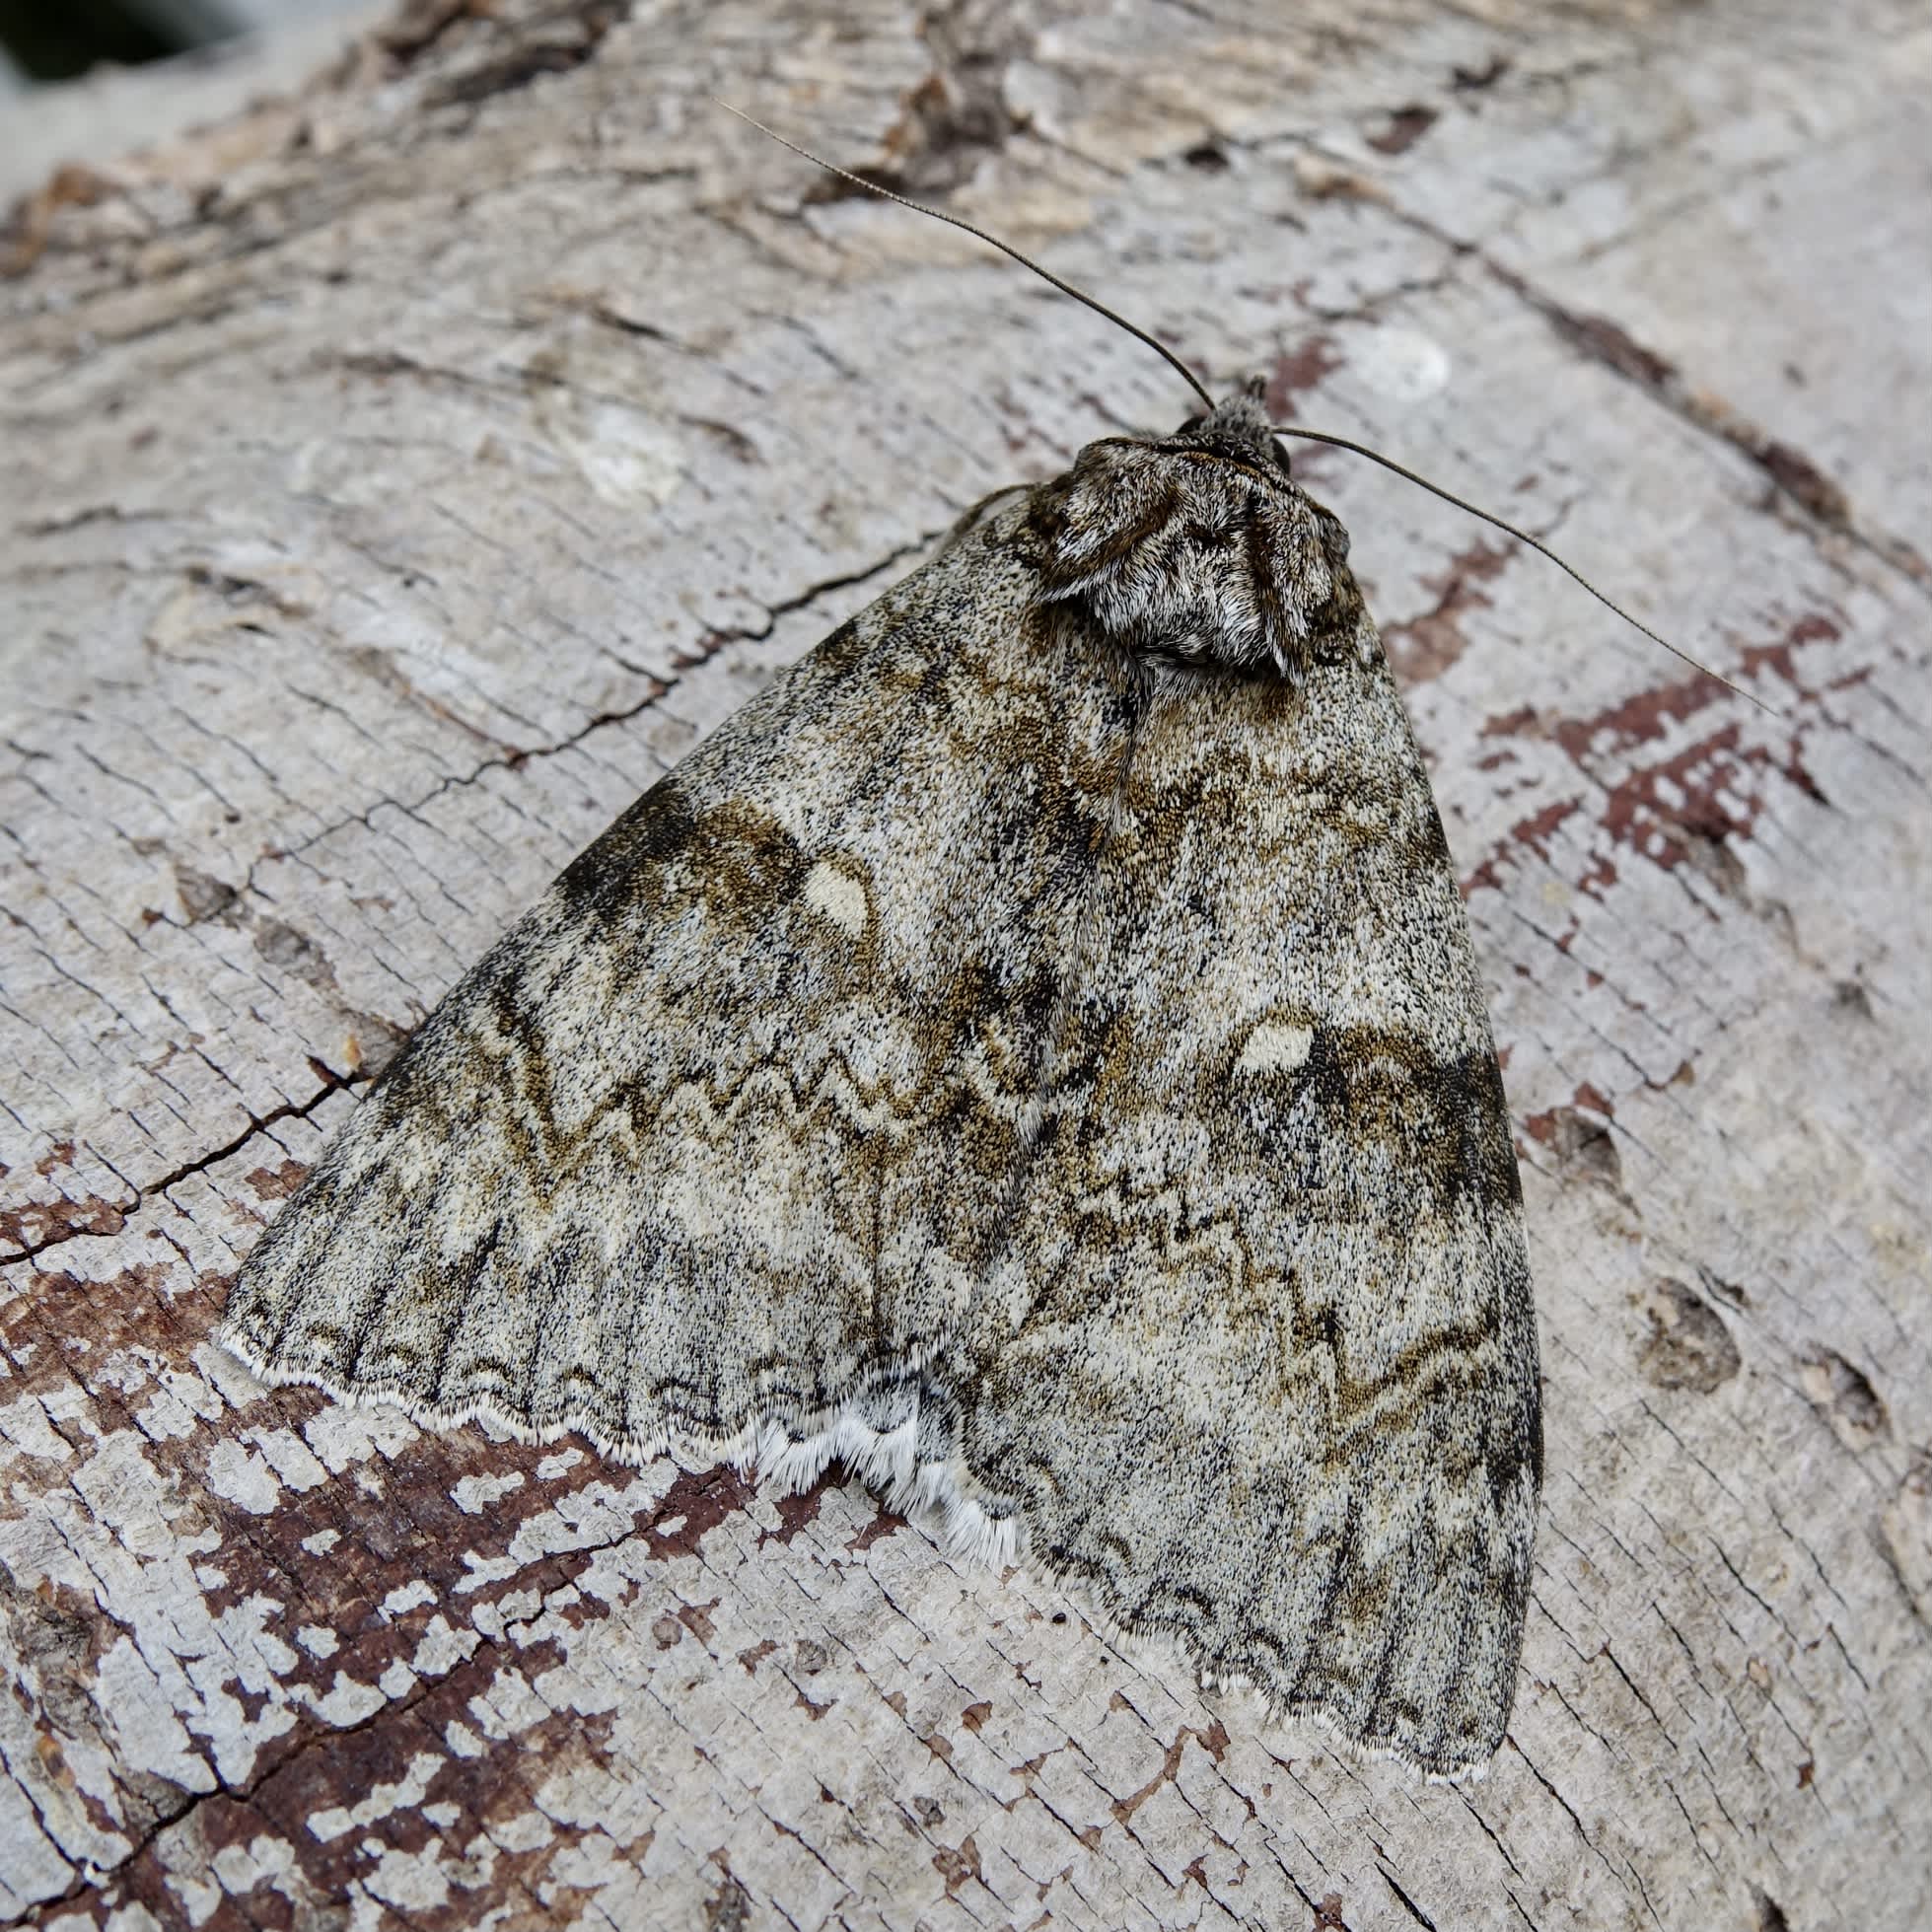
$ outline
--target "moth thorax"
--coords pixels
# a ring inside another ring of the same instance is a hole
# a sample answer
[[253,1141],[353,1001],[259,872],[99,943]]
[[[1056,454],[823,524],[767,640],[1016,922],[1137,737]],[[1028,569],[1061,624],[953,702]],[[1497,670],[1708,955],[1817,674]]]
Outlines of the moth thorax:
[[1359,604],[1346,566],[1347,537],[1338,521],[1290,480],[1265,445],[1236,454],[1200,446],[1183,433],[1161,444],[1111,440],[1088,446],[1060,485],[1043,492],[1044,574],[1050,599],[1082,605],[1108,636],[1140,658],[1301,681],[1314,662],[1354,646]]

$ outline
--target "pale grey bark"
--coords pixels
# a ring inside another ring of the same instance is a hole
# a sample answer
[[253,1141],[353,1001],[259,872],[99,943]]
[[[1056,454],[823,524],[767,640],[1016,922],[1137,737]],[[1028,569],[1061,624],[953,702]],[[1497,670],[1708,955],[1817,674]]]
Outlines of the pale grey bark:
[[[1161,1925],[1912,1927],[1932,1913],[1932,1346],[1928,1346],[1927,680],[1932,475],[1919,428],[1932,295],[1925,30],[1906,4],[1618,7],[1266,5],[706,6],[434,6],[302,90],[131,162],[101,156],[21,210],[0,304],[1,866],[0,1627],[19,1691],[0,1701],[0,1914],[27,1924]],[[1299,465],[1343,516],[1428,752],[1488,976],[1524,1160],[1545,1358],[1549,1474],[1513,1739],[1482,1785],[1427,1788],[1109,1645],[1052,1587],[957,1566],[850,1485],[775,1507],[725,1477],[622,1468],[258,1391],[205,1341],[235,1258],[393,1043],[592,832],[772,672],[890,581],[964,505],[1117,423],[1168,427],[1186,400],[1154,357],[956,233],[840,193],[708,105],[713,90],[1002,230],[1168,339],[1218,385],[1259,368],[1299,417],[1370,439],[1527,525],[1773,708],[1761,713],[1644,643],[1520,545],[1339,455]]]

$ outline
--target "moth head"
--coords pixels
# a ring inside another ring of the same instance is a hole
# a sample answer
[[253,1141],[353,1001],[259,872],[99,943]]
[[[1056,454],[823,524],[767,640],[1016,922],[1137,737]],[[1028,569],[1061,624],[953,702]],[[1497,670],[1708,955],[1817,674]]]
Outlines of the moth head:
[[1316,661],[1359,648],[1360,601],[1346,566],[1349,539],[1339,521],[1295,484],[1254,381],[1161,439],[1108,438],[1085,447],[1067,475],[1040,492],[1038,521],[1047,601],[1081,606],[1108,636],[1142,660],[1301,681]]

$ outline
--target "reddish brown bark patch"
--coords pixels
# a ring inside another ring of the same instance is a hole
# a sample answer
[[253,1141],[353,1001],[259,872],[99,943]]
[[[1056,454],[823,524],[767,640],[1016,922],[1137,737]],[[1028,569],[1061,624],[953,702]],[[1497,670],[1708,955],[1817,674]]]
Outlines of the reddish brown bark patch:
[[1332,336],[1318,333],[1278,358],[1269,373],[1263,399],[1271,420],[1284,420],[1293,415],[1296,397],[1319,387],[1327,376],[1343,366],[1344,359],[1335,347]]
[[932,1863],[944,1880],[949,1896],[957,1892],[968,1879],[982,1883],[980,1855],[974,1837],[968,1833],[958,1848],[943,1848],[933,1856]]
[[16,1259],[80,1235],[107,1236],[120,1233],[135,1202],[115,1203],[95,1194],[76,1201],[64,1197],[50,1202],[35,1202],[0,1211],[0,1243],[16,1251]]
[[1439,111],[1419,104],[1410,104],[1390,112],[1381,130],[1366,137],[1368,146],[1387,157],[1404,153],[1423,137],[1439,118]]
[[1468,648],[1469,640],[1462,630],[1462,619],[1471,611],[1490,608],[1492,601],[1480,588],[1499,577],[1510,562],[1510,550],[1478,540],[1453,558],[1447,571],[1422,581],[1437,600],[1432,609],[1384,631],[1385,648],[1392,667],[1404,681],[1423,682],[1445,674]]

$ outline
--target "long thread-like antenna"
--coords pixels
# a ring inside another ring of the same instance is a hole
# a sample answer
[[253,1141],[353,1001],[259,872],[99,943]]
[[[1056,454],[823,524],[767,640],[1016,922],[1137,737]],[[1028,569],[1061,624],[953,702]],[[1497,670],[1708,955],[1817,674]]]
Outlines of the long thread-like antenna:
[[[714,95],[714,103],[804,160],[875,195],[961,230],[1002,251],[1058,290],[1087,307],[1159,354],[1210,409],[1215,405],[1211,394],[1179,357],[1156,338],[1075,285],[1069,283],[996,236],[958,217],[906,197],[818,156]],[[1366,445],[1335,435],[1295,425],[1269,425],[1273,433],[1327,445],[1364,457],[1445,501],[1520,540],[1549,560],[1620,619],[1687,665],[1776,718],[1774,708],[1677,646],[1623,608],[1540,539]]]
[[958,217],[913,200],[815,155],[735,107],[713,95],[716,104],[805,160],[878,196],[953,226],[1001,250],[1064,294],[1086,306],[1160,354],[1211,410],[1213,395],[1178,356],[1154,337],[1093,297],[1040,265],[1001,239]]
[[1617,604],[1546,544],[1521,528],[1466,499],[1370,447],[1333,434],[1288,424],[1270,424],[1273,433],[1326,445],[1366,458],[1468,514],[1517,538],[1555,564],[1595,599],[1635,629],[1700,673],[1710,678],[1772,716],[1778,715],[1772,707],[1666,639]]

